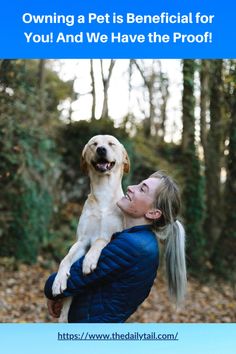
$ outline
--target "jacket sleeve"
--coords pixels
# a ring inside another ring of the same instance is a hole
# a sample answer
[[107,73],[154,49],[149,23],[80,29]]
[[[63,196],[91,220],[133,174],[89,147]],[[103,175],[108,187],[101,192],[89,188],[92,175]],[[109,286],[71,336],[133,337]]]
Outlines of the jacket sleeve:
[[[103,249],[97,267],[93,273],[85,276],[82,272],[82,265],[84,257],[81,258],[71,266],[70,273],[67,283],[67,289],[60,295],[55,298],[58,298],[78,295],[84,292],[87,288],[103,282],[109,282],[119,277],[123,272],[135,267],[140,255],[140,251],[135,242],[127,237],[121,237],[113,240]],[[50,276],[46,282],[44,290],[46,297],[50,299],[54,298],[52,294],[52,285],[56,275],[56,272]]]

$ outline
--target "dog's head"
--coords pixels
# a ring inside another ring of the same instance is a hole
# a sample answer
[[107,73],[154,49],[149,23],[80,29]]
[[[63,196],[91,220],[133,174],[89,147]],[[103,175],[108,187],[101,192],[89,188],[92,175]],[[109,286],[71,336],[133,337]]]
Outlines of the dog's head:
[[84,172],[88,172],[91,168],[95,172],[101,174],[110,174],[114,171],[120,170],[123,172],[128,173],[130,168],[130,161],[127,152],[124,147],[114,136],[108,135],[98,135],[91,138],[84,148],[82,153],[81,162],[81,167]]

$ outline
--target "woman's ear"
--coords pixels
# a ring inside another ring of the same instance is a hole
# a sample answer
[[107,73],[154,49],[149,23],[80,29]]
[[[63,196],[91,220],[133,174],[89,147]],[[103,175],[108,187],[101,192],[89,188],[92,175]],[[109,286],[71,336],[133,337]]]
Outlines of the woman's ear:
[[146,218],[150,220],[155,220],[159,219],[162,215],[162,214],[161,210],[157,209],[150,209],[145,215]]

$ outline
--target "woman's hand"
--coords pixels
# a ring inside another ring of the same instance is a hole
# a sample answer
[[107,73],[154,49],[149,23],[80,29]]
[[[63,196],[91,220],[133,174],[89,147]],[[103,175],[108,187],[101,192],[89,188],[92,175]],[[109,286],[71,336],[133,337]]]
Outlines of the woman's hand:
[[48,311],[51,316],[57,318],[61,317],[60,316],[63,305],[64,299],[51,300],[49,299],[48,298],[47,303]]

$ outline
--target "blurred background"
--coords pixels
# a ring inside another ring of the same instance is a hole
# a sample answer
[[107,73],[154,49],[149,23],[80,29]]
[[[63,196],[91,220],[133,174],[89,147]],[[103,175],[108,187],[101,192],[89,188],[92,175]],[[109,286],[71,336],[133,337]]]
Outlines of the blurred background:
[[110,134],[115,136],[126,146],[131,162],[131,173],[124,178],[123,187],[138,182],[160,168],[172,176],[181,187],[183,205],[182,216],[187,235],[187,260],[189,279],[188,295],[185,308],[176,311],[169,303],[162,267],[159,272],[150,296],[131,318],[129,322],[236,322],[236,316],[236,147],[236,60],[0,60],[0,322],[52,322],[47,313],[43,293],[44,283],[50,272],[56,271],[59,263],[75,240],[75,231],[83,205],[89,191],[89,181],[80,168],[80,157],[83,146],[95,134]]

